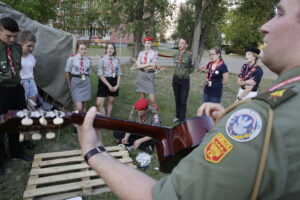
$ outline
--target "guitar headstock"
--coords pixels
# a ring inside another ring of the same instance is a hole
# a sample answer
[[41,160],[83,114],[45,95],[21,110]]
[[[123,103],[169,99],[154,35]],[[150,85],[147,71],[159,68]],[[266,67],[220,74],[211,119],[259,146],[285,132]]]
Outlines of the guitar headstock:
[[11,110],[4,114],[0,115],[0,129],[6,132],[15,132],[26,131],[49,130],[53,130],[62,128],[72,123],[72,118],[71,120],[72,113],[68,112],[64,112],[56,110],[52,111],[45,111],[41,110],[31,111],[25,109],[23,110]]

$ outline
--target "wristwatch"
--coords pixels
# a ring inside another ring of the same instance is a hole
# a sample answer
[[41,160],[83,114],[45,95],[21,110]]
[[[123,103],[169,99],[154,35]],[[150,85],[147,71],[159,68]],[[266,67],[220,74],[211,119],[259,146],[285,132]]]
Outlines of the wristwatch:
[[88,164],[88,160],[93,156],[98,153],[101,153],[106,151],[106,150],[103,146],[100,146],[96,147],[87,152],[84,156],[84,158],[87,164]]
[[243,100],[238,96],[237,99],[239,100]]

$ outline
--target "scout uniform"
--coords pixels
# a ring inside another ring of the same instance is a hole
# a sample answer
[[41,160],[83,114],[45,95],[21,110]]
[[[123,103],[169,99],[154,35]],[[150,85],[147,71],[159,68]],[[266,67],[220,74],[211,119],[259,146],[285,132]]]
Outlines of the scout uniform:
[[192,61],[192,54],[184,50],[182,54],[181,55],[180,50],[173,55],[173,60],[175,64],[175,70],[172,83],[175,97],[176,109],[176,118],[178,118],[180,122],[184,121],[185,120],[186,110],[186,104],[188,96],[190,85],[189,74],[193,72],[194,68]]
[[[26,106],[24,90],[20,83],[21,57],[22,51],[20,45],[16,44],[8,45],[0,41],[0,114],[4,114],[9,110],[21,110],[27,107]],[[10,153],[11,157],[22,157],[24,154],[21,143],[19,141],[19,133],[9,133],[8,136],[9,137]],[[4,134],[0,129],[0,164],[4,157]]]
[[[265,136],[271,133],[270,145],[268,149],[265,168],[263,172],[262,181],[259,187],[257,199],[271,200],[276,199],[298,199],[300,195],[300,172],[299,174],[300,162],[299,158],[300,152],[299,143],[300,139],[299,128],[299,113],[300,97],[299,93],[300,85],[300,66],[284,72],[278,79],[272,88],[265,93],[253,100],[241,105],[230,111],[222,118],[203,140],[200,146],[184,158],[184,162],[180,162],[171,175],[159,181],[152,189],[153,199],[236,199],[243,200],[250,199],[260,161],[260,156],[264,145]],[[267,127],[267,122],[269,118],[271,129]],[[270,108],[272,109],[274,113],[273,115]]]
[[[155,79],[154,81],[155,73],[155,69],[146,70],[142,69],[139,70],[141,71],[139,71],[136,83],[137,89],[136,91],[141,93],[150,94],[154,94],[155,90]],[[157,51],[151,49],[147,51],[141,51],[138,56],[137,63],[138,66],[140,64],[157,63],[158,55]]]
[[71,91],[72,101],[75,102],[82,102],[89,101],[91,98],[91,84],[89,78],[90,75],[91,59],[86,56],[82,56],[79,54],[75,54],[77,55],[72,55],[68,60],[66,65],[65,72],[70,72],[72,77],[71,82]]
[[[257,96],[257,91],[259,87],[259,85],[263,75],[263,71],[260,66],[259,66],[255,64],[251,66],[247,65],[249,64],[244,64],[239,75],[239,77],[242,81],[246,81],[250,79],[253,79],[256,83],[256,84],[253,88],[242,100],[244,99],[251,98]],[[239,88],[239,90],[237,96],[238,97],[241,95],[246,88],[246,86],[244,85]]]
[[220,103],[221,101],[223,85],[222,80],[223,82],[223,74],[228,72],[228,70],[226,65],[221,59],[213,71],[212,66],[213,62],[209,62],[206,67],[206,79],[205,86],[203,92],[204,93],[203,102],[209,102]]
[[[117,57],[113,56],[110,56],[106,54],[107,55],[105,55],[99,59],[98,70],[98,76],[104,76],[106,79],[113,87],[117,85],[118,77],[123,75],[121,68],[120,61]],[[117,91],[111,92],[107,86],[103,83],[101,79],[99,79],[98,88],[97,97],[118,96],[118,94],[119,88]]]

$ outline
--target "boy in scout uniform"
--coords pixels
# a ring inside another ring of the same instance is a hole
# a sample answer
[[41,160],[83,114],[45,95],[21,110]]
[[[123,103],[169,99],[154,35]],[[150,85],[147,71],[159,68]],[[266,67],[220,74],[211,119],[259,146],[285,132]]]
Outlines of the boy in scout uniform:
[[176,116],[173,120],[174,123],[181,122],[185,120],[186,112],[187,102],[190,86],[190,81],[189,77],[190,73],[192,73],[194,69],[192,61],[192,54],[186,51],[187,45],[188,47],[186,39],[180,38],[179,43],[179,51],[174,54],[173,56],[173,60],[175,64],[175,71],[173,77],[172,84],[175,98],[176,110]]
[[[300,0],[281,0],[276,7],[276,16],[261,27],[264,37],[263,42],[265,42],[263,61],[271,70],[279,75],[272,87],[252,100],[246,100],[236,103],[225,111],[221,105],[213,103],[207,103],[200,107],[198,115],[207,114],[219,120],[203,139],[201,144],[182,160],[173,170],[171,174],[157,181],[135,169],[125,166],[112,157],[101,147],[102,143],[98,138],[95,130],[92,126],[96,112],[96,108],[91,108],[86,117],[83,126],[79,127],[79,139],[83,153],[89,165],[99,174],[112,190],[122,199],[203,199],[210,200],[219,199],[250,200],[261,199],[267,200],[282,199],[289,200],[300,199],[300,149],[299,145],[300,137],[299,113],[300,97],[299,91],[300,85],[300,59],[299,55],[300,49]],[[96,151],[95,147],[101,150]]]
[[[26,108],[24,89],[20,83],[21,58],[22,53],[21,46],[15,43],[16,37],[18,33],[19,29],[17,22],[10,18],[6,17],[0,19],[0,95],[0,115],[5,113],[9,110],[20,110]],[[10,157],[28,161],[33,160],[33,156],[29,156],[25,155],[22,149],[22,145],[19,141],[19,133],[8,133],[10,150]],[[0,176],[4,174],[3,166],[3,162],[5,154],[4,143],[4,132],[0,129]]]

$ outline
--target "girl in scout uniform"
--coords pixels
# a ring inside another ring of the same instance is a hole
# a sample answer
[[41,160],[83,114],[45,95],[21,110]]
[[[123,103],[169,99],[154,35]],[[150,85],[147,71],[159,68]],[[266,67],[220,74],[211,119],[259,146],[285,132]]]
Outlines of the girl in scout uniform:
[[210,102],[219,103],[221,102],[222,92],[223,85],[227,84],[228,80],[228,70],[226,65],[222,59],[221,56],[221,49],[219,48],[214,48],[209,50],[209,55],[211,60],[206,66],[206,80],[203,95],[203,102]]
[[136,83],[137,89],[136,91],[140,93],[140,97],[141,99],[145,98],[145,95],[148,94],[153,107],[157,109],[158,109],[158,107],[155,102],[155,81],[154,79],[155,75],[155,71],[157,64],[158,55],[157,51],[156,51],[151,48],[153,40],[153,38],[151,37],[145,37],[143,41],[144,43],[145,50],[140,52],[137,59],[136,64],[136,68],[134,68],[139,70],[139,71]]
[[[111,115],[112,108],[113,106],[114,98],[118,96],[120,82],[122,73],[119,59],[116,56],[116,49],[114,44],[113,43],[109,43],[106,47],[106,51],[104,56],[100,58],[98,66],[98,73],[99,79],[97,97],[96,102],[99,112],[107,116]],[[107,96],[108,97],[107,106],[107,111],[105,111],[104,107],[104,103]]]
[[91,85],[89,77],[90,73],[91,61],[91,59],[86,56],[86,54],[87,50],[86,45],[77,43],[77,54],[75,55],[70,56],[67,62],[65,70],[65,74],[68,86],[71,92],[72,100],[75,106],[75,109],[79,111],[85,111],[87,106],[87,100],[88,102],[91,98]]
[[257,96],[257,91],[259,87],[259,84],[263,75],[263,70],[256,64],[260,53],[260,49],[250,47],[246,49],[245,57],[246,61],[246,64],[244,64],[239,75],[239,77],[237,83],[240,87],[238,92],[236,101],[237,101],[250,98]]

